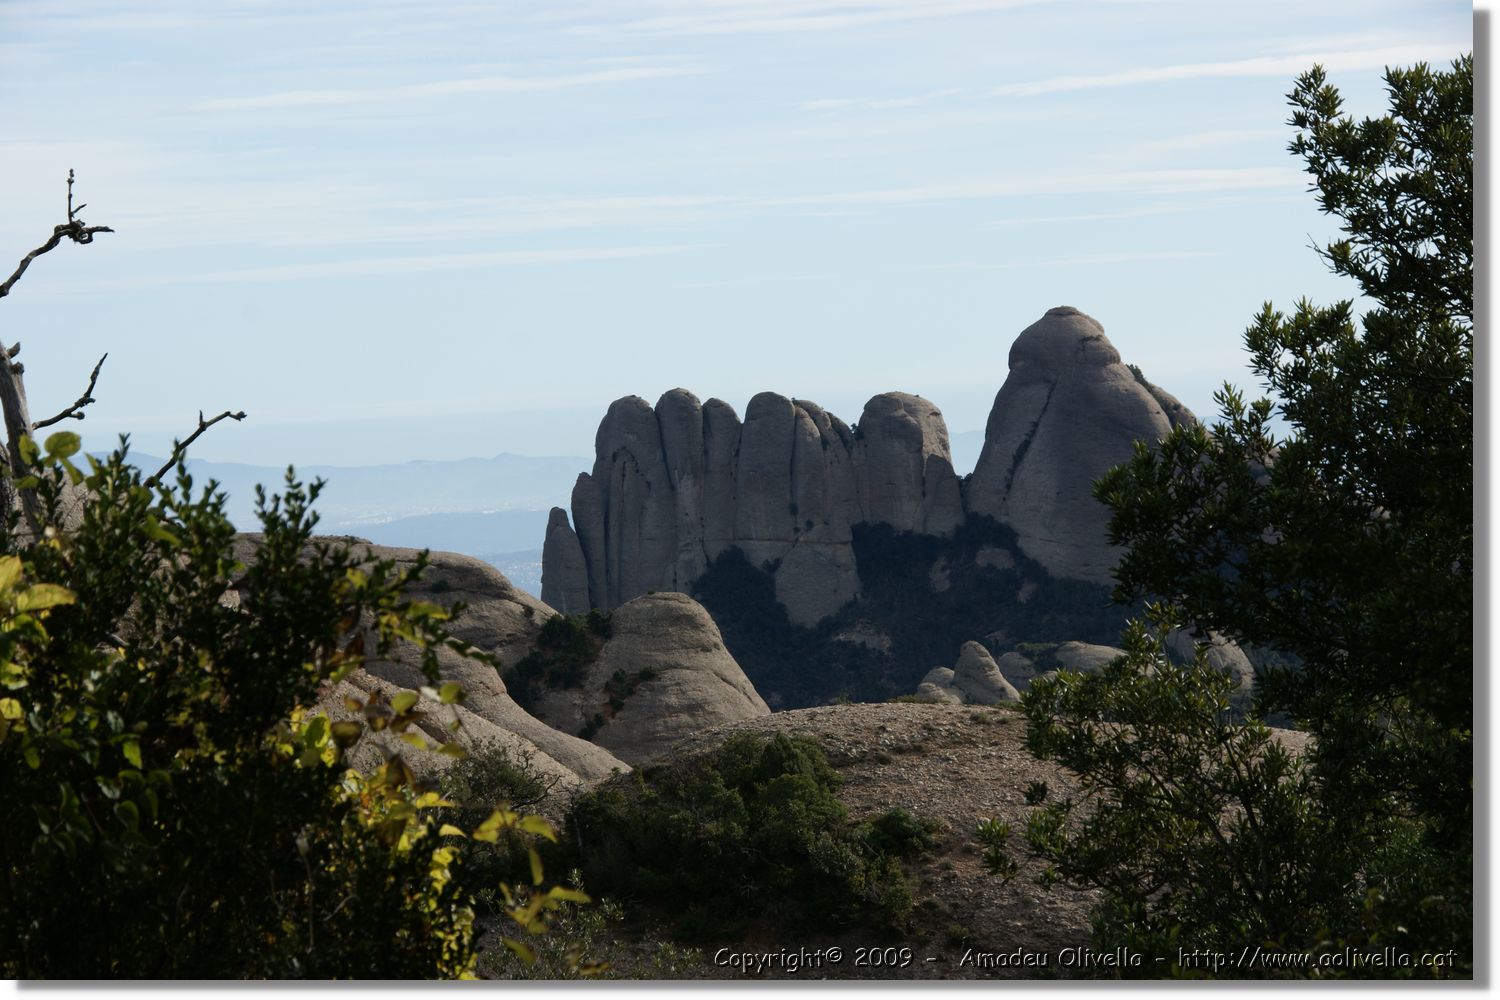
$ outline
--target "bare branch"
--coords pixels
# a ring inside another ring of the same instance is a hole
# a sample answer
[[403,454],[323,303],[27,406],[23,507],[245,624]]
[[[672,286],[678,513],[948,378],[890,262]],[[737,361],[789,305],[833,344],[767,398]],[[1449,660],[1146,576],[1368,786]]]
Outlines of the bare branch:
[[88,226],[75,215],[84,206],[72,207],[74,172],[70,169],[68,180],[68,222],[54,227],[53,234],[48,241],[25,256],[12,275],[0,285],[0,298],[7,296],[13,286],[23,275],[34,259],[56,248],[65,237],[79,244],[87,244],[92,242],[95,234],[102,232],[115,232],[109,226]]
[[206,421],[200,409],[198,419],[198,427],[188,438],[175,444],[171,455],[164,465],[145,481],[145,486],[152,486],[160,482],[161,478],[176,464],[189,446],[210,427],[226,418],[239,422],[246,417],[245,411],[233,412],[227,410]]
[[92,372],[87,388],[77,401],[60,413],[50,418],[34,423],[33,429],[39,429],[59,422],[69,418],[80,420],[85,418],[83,411],[84,407],[96,401],[92,394],[95,388],[103,363],[108,357],[107,353],[99,359]]

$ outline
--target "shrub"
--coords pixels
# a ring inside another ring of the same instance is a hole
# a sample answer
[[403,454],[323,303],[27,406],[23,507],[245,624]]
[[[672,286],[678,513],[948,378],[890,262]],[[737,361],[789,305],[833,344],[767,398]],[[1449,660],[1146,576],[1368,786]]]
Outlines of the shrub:
[[[284,496],[259,500],[263,537],[251,566],[235,561],[234,530],[212,485],[199,495],[180,464],[175,486],[159,484],[126,463],[124,447],[85,473],[73,465],[78,436],[59,432],[41,449],[22,439],[31,470],[14,488],[34,495],[41,532],[20,532],[14,506],[0,524],[0,976],[26,978],[454,977],[470,975],[474,964],[472,888],[462,865],[464,831],[439,824],[440,797],[418,786],[399,755],[368,776],[347,769],[343,752],[370,727],[416,740],[417,692],[350,703],[355,719],[333,723],[311,711],[319,690],[363,664],[367,641],[381,654],[402,641],[420,645],[424,674],[435,684],[437,647],[463,648],[442,631],[447,612],[403,594],[425,563],[399,574],[392,563],[363,561],[343,545],[313,538],[315,485],[305,489],[289,476]],[[480,841],[516,828],[551,836],[541,820],[496,812],[471,832]],[[513,912],[540,930],[561,898],[520,889]],[[87,491],[81,511],[65,519],[65,496],[78,485]],[[461,692],[446,684],[434,697],[453,702]]]
[[637,902],[675,922],[678,931],[691,938],[720,938],[738,934],[753,923],[776,925],[790,932],[845,928],[864,923],[882,927],[902,922],[911,909],[911,895],[896,857],[872,848],[871,840],[905,852],[925,828],[920,819],[888,815],[875,823],[856,828],[834,793],[839,778],[813,740],[778,735],[770,739],[738,733],[716,751],[691,760],[639,771],[585,795],[576,806],[570,824],[587,884],[602,893]]
[[594,610],[585,615],[555,614],[544,623],[530,652],[504,674],[507,691],[518,704],[530,710],[544,691],[575,687],[582,683],[588,668],[597,658],[603,642],[609,636],[609,615]]

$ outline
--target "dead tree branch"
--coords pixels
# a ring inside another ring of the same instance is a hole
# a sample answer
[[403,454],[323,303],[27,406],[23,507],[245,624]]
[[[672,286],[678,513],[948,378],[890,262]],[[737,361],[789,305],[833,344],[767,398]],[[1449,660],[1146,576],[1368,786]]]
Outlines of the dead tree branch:
[[39,429],[62,421],[69,418],[83,420],[85,416],[83,409],[88,405],[96,401],[93,394],[102,366],[108,355],[107,351],[99,360],[92,371],[87,388],[82,396],[70,406],[58,414],[50,418],[33,423],[33,429]]
[[200,409],[198,417],[198,426],[192,434],[184,440],[175,443],[171,456],[162,467],[146,480],[145,486],[153,486],[160,482],[162,477],[175,466],[190,445],[209,428],[226,418],[239,422],[248,415],[243,411],[233,412],[227,410],[206,421]]
[[[19,344],[6,348],[0,343],[4,356],[0,361],[0,408],[5,422],[7,458],[13,484],[31,472],[21,455],[20,440],[35,430],[30,418],[22,376],[23,367],[11,361],[19,351]],[[86,245],[92,242],[97,233],[114,231],[109,226],[87,226],[77,215],[85,205],[73,206],[74,171],[70,169],[67,182],[67,221],[55,227],[49,240],[24,257],[10,277],[0,284],[0,298],[6,297],[36,258],[56,248],[64,238]],[[0,498],[17,494],[25,521],[33,536],[39,536],[41,528],[39,507],[34,491],[23,489],[12,492],[13,487],[8,483],[0,493]],[[90,400],[94,384],[92,378],[85,396]],[[69,411],[82,409],[80,404],[75,404]],[[94,377],[99,373],[96,365]]]
[[12,275],[0,285],[0,299],[6,296],[36,258],[56,248],[65,237],[79,244],[90,244],[98,232],[115,232],[109,226],[86,226],[76,213],[86,206],[82,204],[74,209],[72,189],[75,174],[70,168],[68,180],[68,222],[55,226],[51,238],[23,258]]

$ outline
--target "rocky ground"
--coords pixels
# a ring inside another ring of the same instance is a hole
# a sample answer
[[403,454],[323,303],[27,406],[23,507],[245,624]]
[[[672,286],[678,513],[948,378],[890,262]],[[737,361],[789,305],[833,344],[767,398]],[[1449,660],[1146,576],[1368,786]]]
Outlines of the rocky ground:
[[[1046,782],[1052,795],[1067,794],[1072,785],[1064,771],[1031,758],[1022,746],[1025,721],[1014,709],[950,705],[897,703],[837,705],[785,712],[727,724],[684,739],[672,750],[673,756],[711,749],[735,731],[815,735],[843,779],[840,796],[856,821],[898,806],[941,822],[936,851],[908,867],[915,905],[908,929],[897,939],[856,934],[805,940],[757,940],[736,945],[731,951],[773,957],[791,952],[822,957],[820,966],[810,958],[794,973],[779,965],[748,973],[711,947],[696,953],[674,945],[657,932],[622,921],[597,929],[598,950],[613,962],[612,974],[623,978],[748,979],[938,979],[1072,978],[1106,971],[1066,964],[1088,945],[1088,915],[1093,896],[1063,888],[1046,891],[1039,884],[1041,864],[1028,858],[1019,838],[1028,808],[1024,796],[1031,782]],[[1021,871],[1007,883],[986,872],[973,834],[977,823],[988,816],[1010,822]],[[984,956],[998,956],[1000,961],[1047,961],[1046,967],[986,967]]]

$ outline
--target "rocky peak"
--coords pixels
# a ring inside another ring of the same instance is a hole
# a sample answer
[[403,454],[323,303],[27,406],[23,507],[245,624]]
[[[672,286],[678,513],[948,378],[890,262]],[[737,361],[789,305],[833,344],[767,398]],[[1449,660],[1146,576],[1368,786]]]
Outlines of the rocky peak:
[[1092,497],[1092,484],[1105,471],[1130,459],[1135,440],[1157,441],[1169,432],[1172,421],[1146,383],[1125,366],[1098,322],[1072,307],[1057,307],[1021,333],[1010,351],[1010,372],[997,395],[986,428],[985,445],[965,492],[966,509],[1012,526],[1022,549],[1055,576],[1108,584],[1119,553],[1107,540],[1108,509]]

